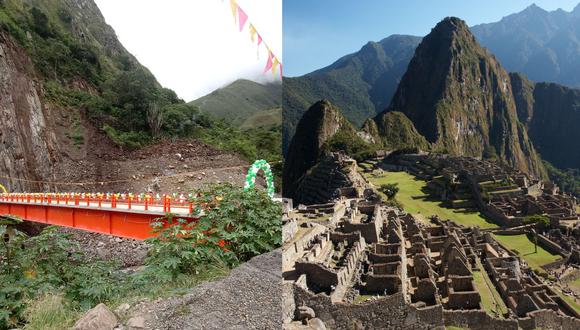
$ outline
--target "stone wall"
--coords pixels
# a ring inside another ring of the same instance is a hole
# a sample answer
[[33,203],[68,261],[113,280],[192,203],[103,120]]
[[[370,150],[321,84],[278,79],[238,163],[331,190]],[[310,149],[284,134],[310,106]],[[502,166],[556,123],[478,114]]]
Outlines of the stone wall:
[[444,310],[443,314],[445,326],[451,326],[468,329],[477,330],[518,330],[518,322],[514,320],[497,319],[492,317],[482,310],[462,310],[460,311]]
[[549,329],[574,330],[580,329],[580,319],[575,318],[567,316],[563,316],[554,312],[550,310],[540,310],[529,313],[529,314],[535,322],[534,328]]
[[291,240],[297,231],[298,229],[298,225],[297,220],[293,219],[284,224],[282,230],[283,243],[285,243]]
[[544,236],[545,235],[538,234],[538,244],[544,248],[546,250],[554,254],[558,254],[564,257],[566,257],[570,254],[561,247],[561,246]]
[[444,325],[443,320],[443,310],[441,306],[434,306],[418,309],[406,303],[402,293],[395,294],[390,296],[357,304],[336,303],[332,304],[328,296],[321,294],[315,295],[299,286],[294,287],[294,298],[297,306],[305,305],[312,308],[315,312],[317,317],[321,319],[329,329],[343,330],[362,329],[432,329],[438,327],[442,329]]

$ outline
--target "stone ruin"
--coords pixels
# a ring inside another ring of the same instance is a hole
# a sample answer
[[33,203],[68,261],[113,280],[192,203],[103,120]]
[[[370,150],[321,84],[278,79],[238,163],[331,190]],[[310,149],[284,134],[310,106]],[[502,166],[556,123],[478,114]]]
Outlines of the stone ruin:
[[[298,320],[298,311],[307,307],[314,311],[318,319],[332,329],[373,328],[407,328],[426,329],[455,325],[476,329],[511,328],[530,329],[557,323],[565,329],[580,328],[580,317],[568,304],[549,288],[516,256],[511,254],[490,236],[477,228],[467,228],[432,217],[432,226],[427,226],[399,209],[363,200],[354,199],[340,202],[340,207],[334,207],[340,215],[300,238],[306,242],[298,252],[296,245],[284,247],[284,255],[289,251],[290,258],[284,258],[285,313],[287,328],[291,329],[292,320]],[[474,271],[486,273],[509,311],[506,315],[491,315],[484,310],[479,288],[474,279]]]

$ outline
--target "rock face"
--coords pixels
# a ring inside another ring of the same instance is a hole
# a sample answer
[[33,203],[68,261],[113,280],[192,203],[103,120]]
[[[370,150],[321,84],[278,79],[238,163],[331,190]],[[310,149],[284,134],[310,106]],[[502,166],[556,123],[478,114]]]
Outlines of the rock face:
[[457,18],[445,18],[422,41],[416,51],[388,109],[374,118],[379,127],[389,112],[399,111],[409,118],[419,133],[425,137],[435,150],[453,154],[480,157],[484,155],[484,151],[494,149],[500,159],[526,172],[543,176],[545,171],[527,135],[524,125],[519,121],[509,76],[494,57],[478,44],[465,23]]
[[[33,70],[33,66],[24,49],[16,44],[8,34],[0,31],[0,124],[0,176],[6,176],[26,180],[50,179],[52,176],[50,168],[59,160],[60,156],[55,134],[49,127],[49,111],[42,102],[42,85],[38,80]],[[37,184],[23,181],[13,181],[11,189],[22,190],[41,188]],[[7,185],[8,183],[4,178],[0,178],[0,183]]]
[[111,330],[115,328],[118,322],[116,316],[109,310],[107,306],[101,303],[92,309],[86,312],[74,325],[73,330]]
[[536,148],[543,158],[559,168],[580,168],[580,151],[578,145],[580,138],[580,131],[578,127],[580,123],[580,90],[574,89],[551,83],[534,83],[521,74],[510,74],[514,94],[520,121],[525,124],[529,135]]
[[284,196],[294,198],[297,189],[306,172],[319,162],[325,151],[325,144],[339,133],[343,133],[352,136],[353,139],[357,139],[357,134],[352,126],[340,113],[334,106],[327,101],[322,100],[316,103],[304,114],[297,127],[296,134],[291,142],[285,164],[283,175],[284,184],[283,191]]

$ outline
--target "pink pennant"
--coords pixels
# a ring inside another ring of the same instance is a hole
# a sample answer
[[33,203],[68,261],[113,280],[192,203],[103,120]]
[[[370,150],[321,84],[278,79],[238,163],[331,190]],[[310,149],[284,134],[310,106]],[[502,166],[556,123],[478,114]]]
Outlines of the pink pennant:
[[262,38],[260,34],[258,32],[258,47],[262,42]]
[[239,31],[242,31],[246,22],[247,22],[248,17],[246,13],[242,10],[242,8],[238,6],[238,15],[239,27]]
[[283,66],[281,62],[279,65],[280,80],[281,79],[282,81],[283,77]]
[[273,55],[270,51],[268,57],[268,58],[264,71],[265,72],[269,71],[272,67],[273,63]]

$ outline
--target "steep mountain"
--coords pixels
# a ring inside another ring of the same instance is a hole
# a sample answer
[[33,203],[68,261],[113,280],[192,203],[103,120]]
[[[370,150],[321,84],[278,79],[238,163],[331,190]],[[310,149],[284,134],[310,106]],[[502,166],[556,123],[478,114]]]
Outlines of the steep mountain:
[[519,121],[509,76],[494,57],[477,43],[464,21],[457,18],[446,18],[435,26],[418,46],[405,74],[402,79],[388,109],[374,118],[379,127],[389,112],[398,111],[405,115],[412,122],[419,133],[425,137],[435,150],[454,154],[481,157],[493,151],[499,158],[516,167],[527,172],[543,176],[545,172],[539,158],[534,149],[523,124]]
[[335,143],[337,137],[341,140],[356,141],[360,143],[364,143],[350,123],[342,116],[339,110],[328,101],[323,100],[317,102],[311,106],[301,119],[297,126],[296,134],[290,144],[288,155],[284,164],[283,177],[283,195],[287,197],[293,198],[297,189],[307,172],[320,161],[324,154],[331,149],[330,144]]
[[404,72],[416,46],[421,41],[418,37],[399,35],[394,35],[377,42],[369,42],[358,52],[344,56],[329,66],[300,77],[292,78],[284,78],[283,93],[284,137],[284,150],[287,150],[299,119],[314,102],[321,99],[327,99],[340,108],[345,117],[356,126],[360,127],[366,119],[381,111],[388,105],[400,78]]
[[511,79],[514,90],[514,94],[520,119],[527,126],[529,135],[541,157],[560,169],[580,169],[580,131],[578,127],[580,120],[580,89],[574,89],[551,83],[533,83],[520,74],[510,74]]
[[[3,176],[25,180],[54,180],[58,171],[55,165],[78,161],[85,157],[79,150],[86,145],[88,136],[92,134],[95,122],[108,126],[110,132],[133,131],[147,128],[145,117],[138,115],[152,95],[162,95],[176,101],[175,94],[162,89],[154,78],[118,41],[112,28],[106,24],[97,6],[90,0],[2,0],[0,4],[0,139],[0,172]],[[1,180],[13,189],[28,190],[42,188],[32,181],[19,181],[9,182]]]
[[[580,4],[571,12],[559,10],[549,12],[533,5],[520,12],[507,16],[498,22],[474,26],[470,29],[480,44],[491,51],[507,71],[524,73],[534,81],[539,82],[545,81],[558,83],[572,87],[580,87],[580,41]],[[384,66],[378,57],[362,56],[363,50],[346,56],[329,67],[295,78],[284,78],[284,150],[286,150],[293,134],[295,125],[304,111],[315,101],[322,98],[328,99],[339,106],[350,121],[358,126],[367,118],[384,110],[395,90],[420,40],[418,37],[396,35],[389,37],[378,43],[384,46],[384,52],[397,64],[389,68],[388,80],[377,80],[378,84],[360,78],[360,73],[376,67],[380,68]],[[352,65],[356,70],[340,70],[340,63],[347,63],[352,59],[359,65]],[[373,97],[369,91],[374,91]],[[381,94],[378,98],[376,93]],[[365,61],[359,59],[364,57]]]
[[[238,153],[247,159],[265,158],[274,162],[280,157],[280,133],[275,130],[243,131],[228,124],[212,120],[178,98],[174,92],[161,86],[152,74],[131,55],[118,40],[113,29],[108,25],[93,0],[0,0],[0,183],[12,191],[49,191],[71,189],[86,189],[88,187],[65,185],[72,182],[100,182],[124,178],[125,174],[143,178],[139,183],[150,180],[154,172],[141,176],[140,170],[154,171],[152,166],[142,166],[129,152],[155,143],[160,151],[138,154],[139,160],[145,163],[154,157],[156,166],[162,167],[162,163],[157,161],[168,149],[166,140],[187,139],[182,145],[191,148],[199,147],[195,155],[220,154],[201,141],[231,153]],[[60,183],[58,185],[40,184],[39,181]],[[130,179],[122,190],[131,189]],[[211,166],[212,159],[200,161]],[[184,156],[187,150],[178,150]],[[161,167],[156,173],[166,171]],[[124,165],[129,170],[121,171]]]
[[224,87],[189,103],[198,107],[202,113],[208,114],[218,118],[224,119],[235,125],[240,125],[245,128],[262,127],[270,127],[280,125],[282,122],[281,109],[282,85],[277,83],[262,84],[248,80],[240,79]]
[[473,26],[471,30],[481,44],[494,53],[505,68],[510,71],[523,72],[533,81],[541,81],[554,82],[573,87],[580,87],[580,76],[576,73],[580,72],[580,4],[570,12],[559,9],[555,11],[547,11],[533,4],[521,12],[504,17],[498,22]]

